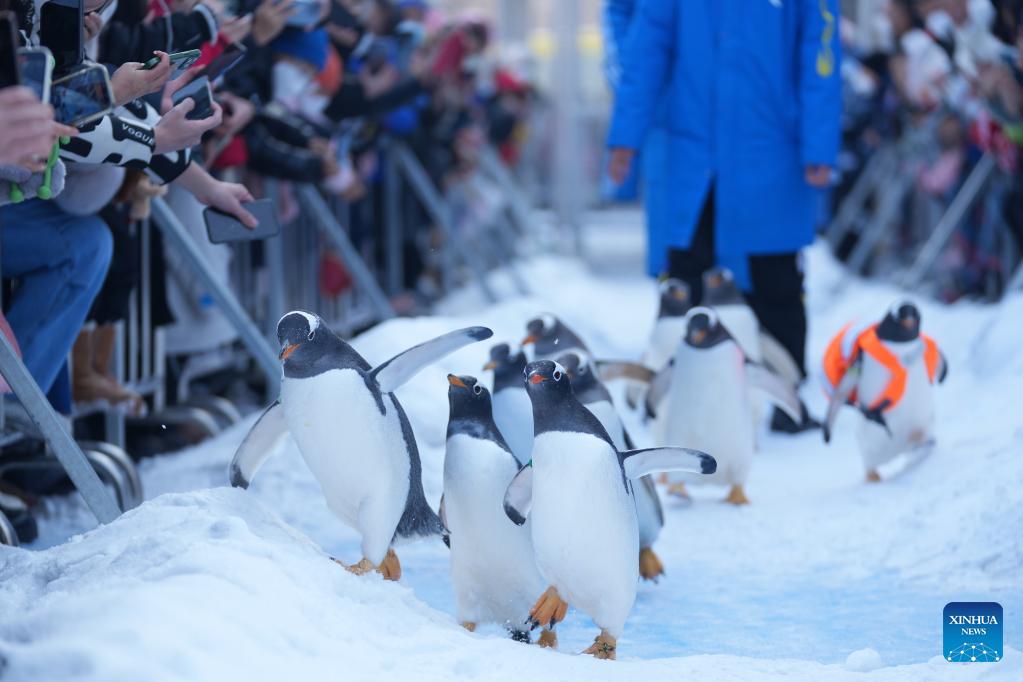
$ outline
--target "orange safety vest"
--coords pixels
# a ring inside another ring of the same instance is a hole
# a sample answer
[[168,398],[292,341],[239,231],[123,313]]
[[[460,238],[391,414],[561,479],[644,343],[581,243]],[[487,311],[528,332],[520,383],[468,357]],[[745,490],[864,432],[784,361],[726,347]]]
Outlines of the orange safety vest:
[[[887,400],[886,410],[895,406],[901,399],[905,391],[907,376],[907,371],[895,355],[888,350],[877,336],[877,324],[872,325],[860,333],[854,341],[848,354],[843,353],[843,341],[853,324],[848,324],[839,331],[829,344],[823,357],[823,366],[826,377],[832,387],[836,387],[846,372],[861,352],[867,353],[891,372],[891,379],[881,394],[867,409],[877,409]],[[924,344],[924,359],[930,382],[934,383],[940,359],[940,353],[934,340],[921,333],[921,338]],[[849,397],[850,403],[855,403],[857,398],[855,390]]]

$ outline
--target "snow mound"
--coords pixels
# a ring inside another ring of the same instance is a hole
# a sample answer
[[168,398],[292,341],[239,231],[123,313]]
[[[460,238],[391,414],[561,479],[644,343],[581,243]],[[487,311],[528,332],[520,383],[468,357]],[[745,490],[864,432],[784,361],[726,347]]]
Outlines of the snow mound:
[[845,669],[855,672],[868,672],[879,669],[884,667],[884,663],[879,653],[875,650],[871,648],[866,648],[851,653],[846,659],[845,664]]
[[[356,577],[341,569],[305,537],[288,527],[250,494],[225,488],[157,497],[112,523],[44,552],[0,547],[0,655],[5,682],[80,680],[161,680],[400,679],[435,680],[484,677],[489,680],[554,679],[620,680],[638,679],[857,680],[864,678],[839,667],[785,659],[772,661],[728,656],[708,656],[640,661],[601,662],[585,656],[565,655],[497,637],[468,634],[447,615],[426,607],[409,589],[374,576]],[[870,680],[937,679],[948,666],[938,657],[929,663],[874,671]],[[985,666],[963,667],[957,679],[978,679],[983,667],[992,679],[1018,679],[1023,672],[1019,653],[1012,650],[996,671]]]

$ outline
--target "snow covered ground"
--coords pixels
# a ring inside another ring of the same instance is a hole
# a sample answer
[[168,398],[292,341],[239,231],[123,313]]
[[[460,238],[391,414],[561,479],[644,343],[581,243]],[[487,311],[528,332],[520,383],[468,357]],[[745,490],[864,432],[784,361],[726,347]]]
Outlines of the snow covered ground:
[[[0,661],[1,680],[453,679],[699,679],[872,680],[1023,680],[1023,468],[1023,352],[1023,295],[1000,307],[922,303],[925,330],[939,341],[950,361],[951,375],[938,393],[939,447],[928,459],[876,486],[866,486],[854,438],[855,414],[843,412],[831,447],[814,434],[791,437],[764,436],[747,490],[753,504],[739,509],[719,503],[723,490],[697,489],[691,507],[666,502],[668,522],[657,548],[668,574],[658,585],[642,585],[614,664],[571,654],[589,645],[596,630],[574,611],[560,628],[561,654],[514,643],[495,627],[468,634],[455,623],[446,549],[438,540],[398,548],[405,574],[400,584],[353,577],[326,558],[359,559],[357,537],[332,516],[290,439],[245,492],[226,488],[227,464],[252,419],[202,446],[142,463],[148,503],[99,529],[75,497],[52,502],[36,548],[0,550]],[[579,330],[601,357],[638,358],[656,310],[654,284],[639,277],[635,233],[604,230],[590,235],[599,273],[573,260],[538,258],[522,268],[536,295],[484,308],[472,291],[451,298],[437,317],[389,321],[354,341],[372,364],[430,336],[467,324],[491,325],[498,340],[519,341],[525,320],[542,310],[553,311]],[[447,407],[445,373],[478,374],[490,344],[464,349],[425,371],[398,391],[420,443],[427,496],[436,505],[440,492]],[[820,248],[808,251],[812,371],[830,335],[852,317],[876,318],[899,293],[887,287],[858,281],[842,283],[842,273]],[[1005,608],[1006,658],[995,665],[951,665],[941,658],[942,606],[956,600],[998,600]],[[824,412],[816,374],[803,391],[814,412]],[[645,440],[640,423],[629,423],[638,441]]]

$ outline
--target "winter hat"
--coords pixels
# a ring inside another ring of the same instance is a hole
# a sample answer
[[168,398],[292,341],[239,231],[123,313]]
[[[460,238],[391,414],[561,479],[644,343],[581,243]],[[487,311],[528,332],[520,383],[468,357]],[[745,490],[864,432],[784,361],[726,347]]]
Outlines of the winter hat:
[[323,28],[310,31],[295,29],[286,30],[271,43],[271,48],[274,52],[292,57],[311,64],[318,73],[323,69],[327,61],[327,49],[329,42],[328,35]]

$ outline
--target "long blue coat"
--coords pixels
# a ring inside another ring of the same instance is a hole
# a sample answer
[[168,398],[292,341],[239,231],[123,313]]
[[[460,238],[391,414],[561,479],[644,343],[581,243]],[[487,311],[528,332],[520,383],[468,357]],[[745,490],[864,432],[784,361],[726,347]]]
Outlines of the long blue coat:
[[654,121],[665,131],[666,164],[662,167],[671,199],[657,202],[650,208],[664,212],[650,223],[659,233],[649,241],[681,248],[689,247],[708,190],[713,182],[716,208],[715,245],[718,262],[735,270],[738,283],[748,290],[747,255],[795,252],[812,241],[818,191],[805,184],[804,171],[806,165],[834,165],[840,142],[841,95],[837,0],[639,0],[619,55],[620,71],[608,146],[640,149]]

